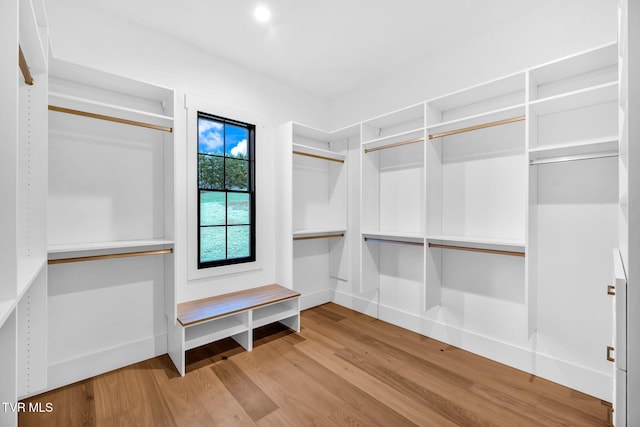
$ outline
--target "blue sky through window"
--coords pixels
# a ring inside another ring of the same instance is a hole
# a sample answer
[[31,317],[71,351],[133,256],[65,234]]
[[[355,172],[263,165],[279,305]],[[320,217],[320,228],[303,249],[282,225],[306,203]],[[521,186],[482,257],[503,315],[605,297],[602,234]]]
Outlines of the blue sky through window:
[[246,157],[247,153],[247,148],[248,130],[245,128],[238,127],[230,125],[226,125],[226,136],[225,134],[226,150],[225,155],[232,157],[240,157],[238,156]]
[[224,155],[231,157],[241,157],[246,158],[247,154],[248,129],[231,125],[226,125],[221,122],[200,117],[198,119],[198,134],[199,153],[207,154]]

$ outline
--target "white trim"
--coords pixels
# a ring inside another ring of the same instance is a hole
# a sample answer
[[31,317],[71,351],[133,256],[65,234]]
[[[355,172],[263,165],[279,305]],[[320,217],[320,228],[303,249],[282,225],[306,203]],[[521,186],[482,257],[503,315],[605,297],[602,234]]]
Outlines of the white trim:
[[[187,133],[186,137],[187,173],[187,222],[188,226],[187,235],[187,280],[194,280],[210,278],[226,275],[249,272],[263,269],[263,261],[264,255],[261,251],[260,242],[256,242],[256,261],[245,263],[201,269],[197,268],[197,179],[197,153],[197,133],[197,112],[201,111],[256,125],[256,146],[265,127],[261,118],[255,113],[231,107],[225,104],[219,104],[195,95],[186,94],[184,100],[185,104],[186,124]],[[256,196],[256,210],[260,209],[259,187]],[[259,224],[256,224],[256,236],[260,236]],[[258,174],[259,162],[256,166],[256,182]],[[256,217],[260,216],[258,211]]]

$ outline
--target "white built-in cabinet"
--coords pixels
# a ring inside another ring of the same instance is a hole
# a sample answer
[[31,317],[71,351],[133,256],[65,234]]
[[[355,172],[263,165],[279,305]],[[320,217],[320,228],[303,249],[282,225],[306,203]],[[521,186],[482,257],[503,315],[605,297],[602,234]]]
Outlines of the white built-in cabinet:
[[[0,402],[15,404],[20,397],[46,388],[46,294],[47,288],[46,219],[47,123],[46,107],[47,93],[48,28],[42,0],[7,0],[0,4],[0,87],[0,128],[3,132],[0,147],[0,236],[4,247],[0,255]],[[0,426],[17,425],[16,407],[4,406],[0,412]]]
[[330,301],[337,281],[347,281],[349,276],[349,255],[347,242],[348,206],[348,169],[347,154],[350,142],[359,141],[359,126],[350,127],[330,133],[292,122],[281,126],[278,130],[277,153],[278,158],[277,175],[280,189],[277,200],[278,232],[278,252],[277,283],[302,293],[301,304],[303,309]]
[[174,246],[174,155],[173,132],[174,92],[170,89],[114,75],[52,58],[49,71],[49,145],[47,231],[49,265],[48,270],[48,388],[54,388],[166,352],[166,318],[175,319],[173,250]]

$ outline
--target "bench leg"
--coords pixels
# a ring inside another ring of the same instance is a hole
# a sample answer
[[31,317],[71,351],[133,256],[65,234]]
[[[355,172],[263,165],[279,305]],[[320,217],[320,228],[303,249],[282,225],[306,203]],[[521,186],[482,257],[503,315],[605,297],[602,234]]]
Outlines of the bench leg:
[[281,323],[286,326],[297,332],[300,332],[300,316],[299,314],[295,316],[280,320],[280,324]]
[[248,351],[252,351],[252,343],[253,339],[252,335],[252,331],[250,328],[249,330],[235,335],[232,335],[232,338]]
[[184,337],[185,336],[184,327],[169,320],[168,321],[167,329],[168,339],[168,354],[181,376],[185,376],[185,360]]

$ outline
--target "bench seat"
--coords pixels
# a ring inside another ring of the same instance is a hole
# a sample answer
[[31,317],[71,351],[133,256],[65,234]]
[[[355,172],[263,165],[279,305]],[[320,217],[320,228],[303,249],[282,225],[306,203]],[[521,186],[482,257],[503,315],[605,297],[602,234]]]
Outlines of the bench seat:
[[181,375],[185,375],[185,352],[190,349],[229,337],[234,339],[248,351],[252,350],[253,336],[253,329],[278,321],[299,333],[300,327],[300,308],[299,301],[300,293],[276,284],[258,287],[182,303],[177,305],[177,321],[169,323],[169,355]]

